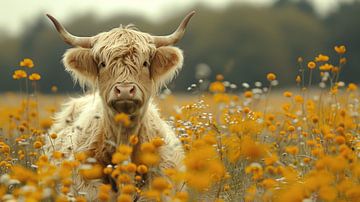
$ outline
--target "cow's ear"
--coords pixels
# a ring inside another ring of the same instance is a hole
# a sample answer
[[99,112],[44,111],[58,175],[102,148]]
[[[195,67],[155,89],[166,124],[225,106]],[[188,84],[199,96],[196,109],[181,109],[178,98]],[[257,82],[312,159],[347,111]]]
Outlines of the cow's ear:
[[71,48],[66,51],[63,58],[63,62],[65,67],[67,71],[71,73],[75,81],[78,81],[81,86],[84,87],[85,85],[90,86],[94,85],[97,77],[98,71],[98,69],[93,57],[91,53],[91,50],[86,48]]
[[163,47],[157,48],[155,55],[152,61],[150,70],[151,76],[159,86],[161,86],[165,85],[173,79],[181,68],[183,64],[183,54],[181,50],[179,48],[170,46],[167,46]]

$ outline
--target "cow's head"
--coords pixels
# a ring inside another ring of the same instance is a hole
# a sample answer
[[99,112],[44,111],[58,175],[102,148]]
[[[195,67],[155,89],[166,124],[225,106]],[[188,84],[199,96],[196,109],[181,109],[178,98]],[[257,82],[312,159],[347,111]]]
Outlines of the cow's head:
[[188,23],[194,12],[190,12],[183,20],[175,32],[167,36],[153,36],[147,33],[141,32],[129,26],[116,28],[91,37],[78,37],[70,34],[64,28],[53,16],[47,15],[54,24],[62,39],[74,48],[68,49],[64,55],[63,61],[66,68],[82,86],[86,85],[98,89],[105,105],[107,110],[113,114],[122,112],[133,115],[136,115],[142,112],[144,107],[152,95],[156,94],[159,89],[173,78],[182,66],[183,60],[183,55],[180,49],[172,46],[182,38]]

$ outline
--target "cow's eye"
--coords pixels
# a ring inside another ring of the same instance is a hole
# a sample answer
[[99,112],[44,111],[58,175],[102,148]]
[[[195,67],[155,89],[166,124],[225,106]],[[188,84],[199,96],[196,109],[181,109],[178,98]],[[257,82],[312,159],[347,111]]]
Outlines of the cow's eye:
[[143,67],[144,67],[148,68],[150,64],[148,63],[150,62],[146,61],[143,63]]
[[105,62],[100,62],[98,66],[100,67],[98,68],[104,68],[106,66]]

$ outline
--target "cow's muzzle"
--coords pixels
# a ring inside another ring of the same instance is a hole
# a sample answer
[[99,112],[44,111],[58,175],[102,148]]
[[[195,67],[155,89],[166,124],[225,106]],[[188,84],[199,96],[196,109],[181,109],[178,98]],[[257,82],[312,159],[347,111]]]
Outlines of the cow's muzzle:
[[112,108],[118,113],[125,113],[131,115],[135,114],[140,108],[142,104],[141,99],[139,88],[133,83],[117,83],[113,86],[111,94],[112,92],[112,94],[110,103],[109,103]]
[[140,100],[124,99],[119,99],[115,100],[112,100],[110,103],[111,107],[118,113],[125,113],[131,115],[135,114],[141,106],[141,102]]

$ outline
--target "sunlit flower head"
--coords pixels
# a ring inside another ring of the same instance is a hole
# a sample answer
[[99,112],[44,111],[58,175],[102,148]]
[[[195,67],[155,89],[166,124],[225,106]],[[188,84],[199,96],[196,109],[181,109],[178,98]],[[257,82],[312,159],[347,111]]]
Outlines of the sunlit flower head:
[[346,47],[343,45],[339,45],[341,46],[335,46],[334,49],[338,54],[344,54],[346,51]]
[[276,75],[273,73],[268,73],[267,75],[267,79],[268,81],[272,81],[276,80]]
[[329,60],[329,56],[323,55],[324,54],[319,54],[315,59],[316,62],[327,62]]
[[29,76],[29,80],[36,81],[40,80],[41,78],[40,74],[36,73],[34,73]]
[[25,58],[24,60],[20,62],[20,66],[23,67],[33,68],[34,66],[34,65],[33,61],[29,58]]
[[13,74],[13,79],[17,79],[16,80],[18,79],[25,78],[27,77],[27,73],[23,70],[15,70]]
[[310,61],[307,65],[309,69],[315,69],[316,65],[316,63],[312,61]]

